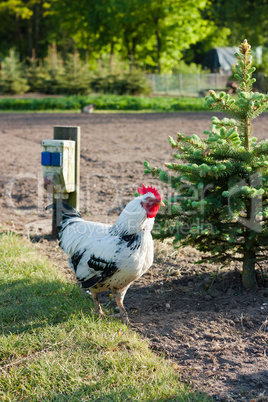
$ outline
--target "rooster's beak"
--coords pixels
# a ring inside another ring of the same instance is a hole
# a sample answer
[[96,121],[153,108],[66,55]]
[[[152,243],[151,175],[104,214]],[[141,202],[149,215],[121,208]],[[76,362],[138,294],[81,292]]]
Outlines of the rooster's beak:
[[165,206],[164,202],[163,201],[159,202],[158,206],[159,205],[160,206]]

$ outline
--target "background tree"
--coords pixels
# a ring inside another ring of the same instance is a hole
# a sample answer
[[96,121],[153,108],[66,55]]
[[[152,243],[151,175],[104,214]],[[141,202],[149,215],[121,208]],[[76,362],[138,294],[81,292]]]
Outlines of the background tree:
[[209,6],[202,10],[202,17],[214,22],[214,26],[207,32],[207,36],[191,46],[184,53],[184,59],[188,62],[193,62],[201,64],[205,56],[210,49],[219,46],[235,46],[239,42],[241,37],[247,37],[249,42],[253,47],[262,46],[268,47],[268,21],[266,17],[268,12],[268,5],[267,1],[257,0],[253,2],[249,0],[212,0]]
[[209,137],[204,139],[194,135],[189,137],[179,133],[176,141],[170,137],[170,143],[176,152],[174,156],[181,163],[167,163],[166,166],[172,173],[156,168],[150,168],[149,163],[145,162],[146,172],[158,177],[165,183],[169,184],[176,194],[166,201],[166,209],[158,218],[154,236],[159,239],[174,237],[174,244],[182,246],[190,245],[207,254],[201,259],[226,264],[231,261],[241,261],[243,265],[242,276],[243,286],[248,289],[256,289],[255,264],[267,260],[268,242],[268,141],[259,142],[252,135],[252,122],[268,105],[268,96],[252,91],[254,67],[251,62],[250,47],[245,39],[239,49],[236,78],[239,84],[237,99],[232,99],[224,92],[217,94],[212,90],[206,100],[207,106],[216,110],[224,111],[233,118],[220,120],[216,117],[212,117],[212,129],[203,133]]
[[134,64],[151,71],[171,71],[181,58],[184,51],[193,44],[204,40],[215,28],[215,24],[208,11],[211,7],[211,0],[131,0],[78,0],[6,0],[0,3],[0,57],[7,56],[10,47],[14,47],[19,52],[21,59],[32,56],[32,49],[35,49],[35,57],[42,58],[46,55],[48,45],[55,43],[63,56],[77,49],[82,57],[97,68],[96,60],[103,60],[108,57],[112,68],[114,57],[130,62],[130,66]]
[[224,27],[230,28],[232,33],[229,37],[228,41],[230,46],[235,46],[239,41],[241,37],[247,37],[252,46],[268,45],[268,22],[267,18],[268,12],[268,5],[267,1],[259,0],[249,1],[251,0],[212,0],[211,15],[220,30]]
[[10,48],[15,48],[21,59],[32,56],[32,48],[36,58],[46,57],[48,45],[56,44],[63,57],[77,49],[83,59],[90,62],[92,68],[97,68],[101,62],[109,60],[110,72],[113,68],[114,61],[118,59],[152,72],[172,72],[182,58],[188,63],[194,62],[201,63],[206,53],[214,46],[234,46],[240,37],[246,35],[254,46],[268,46],[267,21],[268,3],[261,0],[256,0],[253,8],[250,0],[130,0],[62,0],[3,0],[0,4],[0,58],[8,55]]
[[9,47],[16,47],[22,59],[23,58],[32,56],[32,49],[35,49],[35,53],[39,56],[43,54],[40,48],[41,48],[48,31],[44,18],[44,14],[48,3],[42,0],[7,0],[0,3],[0,26],[4,25],[5,31],[0,30],[0,40],[2,41],[6,35],[10,38]]
[[147,8],[148,24],[152,36],[150,40],[154,42],[154,50],[151,54],[159,73],[163,67],[170,70],[175,66],[182,57],[182,52],[193,44],[206,37],[208,30],[215,24],[210,20],[203,18],[202,14],[202,10],[209,6],[210,1],[206,0],[199,0],[195,1],[189,0],[184,1],[178,0],[169,0],[165,1],[152,0],[145,2]]

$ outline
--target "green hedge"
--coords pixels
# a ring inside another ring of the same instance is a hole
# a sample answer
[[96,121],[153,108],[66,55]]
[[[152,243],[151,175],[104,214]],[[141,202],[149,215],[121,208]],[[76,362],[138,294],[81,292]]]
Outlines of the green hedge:
[[95,110],[136,111],[144,110],[170,112],[174,111],[205,111],[203,98],[191,98],[181,97],[177,98],[169,97],[142,97],[110,95],[92,95],[90,96],[72,96],[50,97],[39,99],[36,98],[26,99],[4,98],[0,99],[0,111],[6,111],[10,110],[19,111],[36,111],[57,110],[61,111],[66,110],[82,110],[83,107],[90,104],[94,104]]

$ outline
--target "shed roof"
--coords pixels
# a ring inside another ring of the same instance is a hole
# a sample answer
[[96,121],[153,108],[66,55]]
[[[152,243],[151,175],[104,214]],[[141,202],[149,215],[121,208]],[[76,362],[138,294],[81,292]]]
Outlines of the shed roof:
[[211,70],[211,72],[217,72],[221,71],[223,72],[230,73],[231,71],[231,67],[236,64],[237,60],[234,53],[238,52],[238,48],[236,47],[216,47],[218,48],[211,49],[206,56],[202,64],[202,68],[207,68]]

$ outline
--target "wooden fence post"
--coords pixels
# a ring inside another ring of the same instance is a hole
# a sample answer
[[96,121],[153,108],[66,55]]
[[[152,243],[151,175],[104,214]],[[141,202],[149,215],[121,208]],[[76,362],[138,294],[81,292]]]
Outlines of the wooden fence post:
[[180,95],[183,95],[183,82],[182,75],[183,74],[179,73],[179,83],[180,91]]
[[[79,205],[80,183],[80,146],[81,134],[79,126],[68,127],[60,126],[54,126],[53,131],[53,138],[56,140],[71,140],[75,141],[75,191],[70,193],[68,199],[64,200],[67,204],[76,209],[79,210]],[[53,196],[53,201],[56,205],[56,209],[53,214],[52,223],[52,235],[56,236],[58,231],[57,227],[61,220],[62,216],[62,199],[55,199]]]

